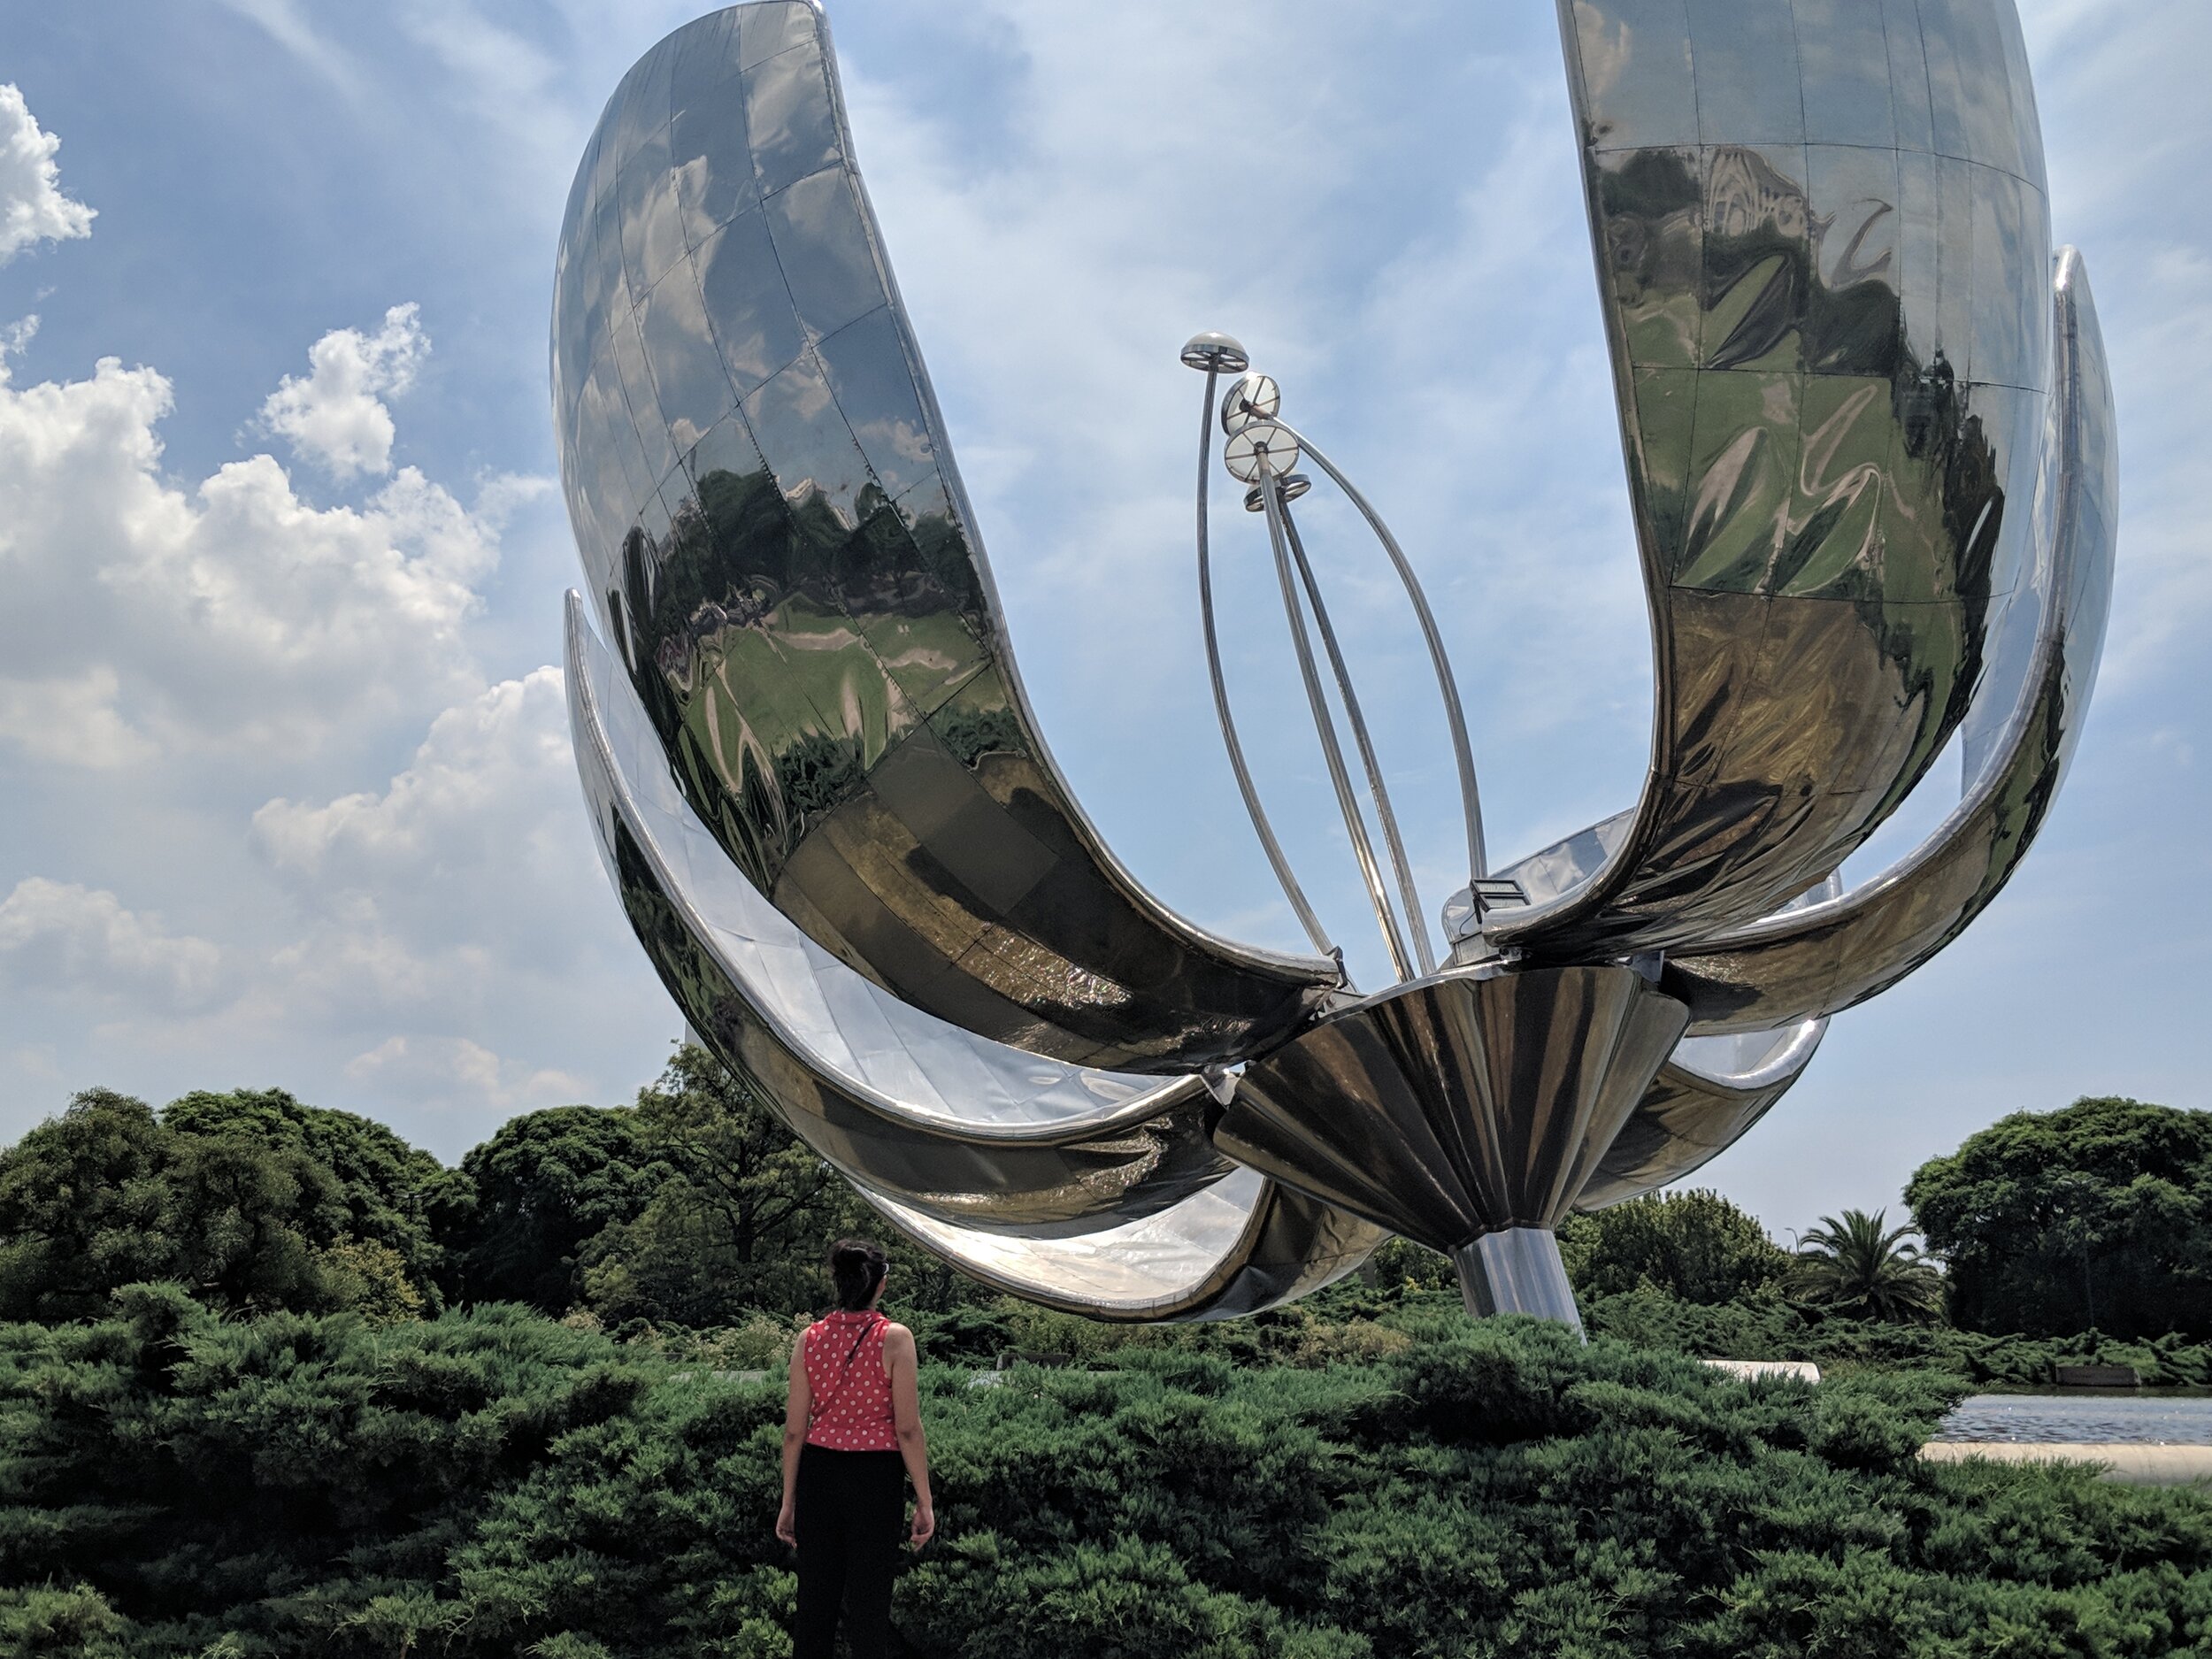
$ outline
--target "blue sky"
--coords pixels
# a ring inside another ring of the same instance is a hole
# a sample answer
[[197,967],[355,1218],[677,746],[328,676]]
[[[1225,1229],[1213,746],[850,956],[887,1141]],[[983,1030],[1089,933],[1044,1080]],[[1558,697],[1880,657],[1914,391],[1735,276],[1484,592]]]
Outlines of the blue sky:
[[[570,765],[557,664],[559,601],[575,563],[552,475],[544,343],[553,244],[573,165],[606,93],[686,6],[527,0],[111,0],[0,12],[0,1139],[97,1083],[163,1101],[190,1087],[267,1084],[374,1115],[451,1158],[517,1110],[572,1100],[617,1102],[655,1073],[679,1027],[595,868]],[[1630,804],[1645,760],[1650,663],[1550,4],[1486,5],[832,3],[860,157],[949,422],[1044,730],[1108,840],[1169,902],[1227,933],[1290,946],[1298,935],[1237,807],[1207,703],[1187,544],[1194,380],[1174,351],[1198,327],[1234,331],[1395,527],[1437,601],[1468,702],[1495,854],[1508,857]],[[1964,941],[1878,1003],[1839,1018],[1809,1076],[1750,1138],[1701,1174],[1786,1236],[1839,1206],[1893,1204],[1913,1166],[2006,1111],[2108,1092],[2205,1107],[2212,1036],[2205,734],[2212,571],[2192,488],[2212,349],[2212,202],[2193,165],[2212,144],[2196,68],[2212,58],[2212,10],[2197,0],[2023,0],[2049,148],[2056,231],[2086,250],[2116,365],[2124,457],[2120,577],[2104,678],[2068,791],[2027,867]],[[1256,532],[1222,548],[1231,670],[1259,772],[1301,869],[1367,983],[1384,975],[1312,749]],[[1340,509],[1317,494],[1306,516],[1433,906],[1460,877],[1444,730],[1392,585]],[[1884,844],[1898,851],[1948,803],[1915,800]]]

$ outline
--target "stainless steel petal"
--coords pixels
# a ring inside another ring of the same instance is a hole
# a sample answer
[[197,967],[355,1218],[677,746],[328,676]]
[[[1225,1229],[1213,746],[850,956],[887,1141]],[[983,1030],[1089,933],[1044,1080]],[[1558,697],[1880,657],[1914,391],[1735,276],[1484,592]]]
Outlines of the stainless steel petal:
[[1826,1028],[1825,1018],[1814,1018],[1778,1032],[1749,1033],[1742,1037],[1686,1038],[1678,1044],[1595,1168],[1575,1202],[1578,1209],[1594,1210],[1682,1179],[1733,1144],[1794,1084],[1810,1061]]
[[1211,1126],[1215,1142],[1247,1165],[1440,1250],[1508,1228],[1550,1229],[1569,1210],[1681,1034],[1688,1011],[1631,968],[1610,964],[1451,973],[1396,987],[1346,1010],[1248,1068]]
[[943,1222],[858,1183],[863,1196],[910,1238],[983,1282],[1056,1309],[1110,1321],[1185,1321],[1234,1317],[1297,1299],[1356,1270],[1390,1234],[1378,1226],[1244,1170],[1160,1214],[1078,1234],[1034,1239]]
[[1901,802],[1961,724],[1982,677],[1988,638],[2024,562],[2048,371],[2047,331],[2022,321],[2047,283],[2047,210],[2013,0],[1561,0],[1560,10],[1659,672],[1652,766],[1627,833],[1580,885],[1491,921],[1491,939],[1548,961],[1681,946],[1767,914],[1835,869]]
[[1695,1032],[1717,1033],[1757,1028],[1850,1007],[1895,983],[1950,942],[1995,896],[2025,854],[2052,804],[2078,740],[2101,652],[2116,549],[2117,457],[2112,389],[2094,303],[2080,255],[2068,249],[2058,258],[2055,305],[2057,390],[2039,498],[2047,528],[2006,629],[2029,640],[2027,649],[1993,655],[1990,675],[1964,725],[1966,775],[1961,804],[1925,841],[1896,864],[1842,896],[1688,947],[1670,958],[1666,985],[1692,1006]]
[[967,500],[853,159],[826,25],[803,0],[767,0],[700,19],[656,47],[617,90],[580,170],[559,250],[552,365],[564,482],[593,601],[698,815],[731,860],[817,943],[904,1001],[996,1040],[1075,1064],[1174,1073],[1239,1060],[1292,1033],[1341,979],[1335,961],[1273,953],[1217,938],[1162,906],[1114,859],[1069,793],[1024,698]]
[[754,1084],[799,1135],[849,1177],[938,1218],[1043,1235],[1151,1215],[1221,1182],[1233,1168],[1204,1139],[1205,1087],[1194,1077],[1169,1083],[1068,1065],[989,1042],[908,1006],[838,962],[775,910],[736,870],[685,803],[643,710],[587,625],[580,599],[571,594],[568,635],[569,684],[576,751],[603,855],[633,926],[686,1018],[733,1071]]

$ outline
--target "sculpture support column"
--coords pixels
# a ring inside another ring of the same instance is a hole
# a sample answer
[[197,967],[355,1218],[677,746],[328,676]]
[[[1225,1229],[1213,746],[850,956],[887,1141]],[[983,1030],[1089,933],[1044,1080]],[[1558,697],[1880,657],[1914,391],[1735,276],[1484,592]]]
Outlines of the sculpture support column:
[[1555,1320],[1584,1333],[1572,1289],[1564,1269],[1555,1234],[1546,1228],[1517,1227],[1486,1234],[1449,1251],[1458,1274],[1466,1307],[1472,1317],[1519,1313]]

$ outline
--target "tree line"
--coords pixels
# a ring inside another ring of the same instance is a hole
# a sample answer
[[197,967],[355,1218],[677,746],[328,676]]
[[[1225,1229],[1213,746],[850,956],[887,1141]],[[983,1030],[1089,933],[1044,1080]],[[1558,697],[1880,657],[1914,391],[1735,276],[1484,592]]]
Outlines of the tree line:
[[[826,1237],[869,1224],[861,1201],[777,1119],[757,1093],[697,1048],[685,1048],[631,1106],[563,1106],[518,1116],[449,1168],[375,1121],[272,1090],[191,1093],[161,1108],[104,1089],[88,1090],[0,1156],[0,1319],[48,1323],[101,1317],[121,1286],[170,1281],[221,1315],[357,1311],[374,1324],[434,1315],[449,1307],[514,1302],[555,1317],[707,1325],[819,1305],[826,1293],[818,1261]],[[916,1260],[907,1294],[943,1299],[950,1275]]]
[[[161,1108],[106,1090],[88,1090],[0,1155],[0,1319],[48,1323],[103,1317],[122,1286],[173,1282],[219,1315],[354,1311],[374,1325],[434,1316],[444,1309],[508,1302],[605,1329],[707,1329],[787,1318],[826,1303],[821,1246],[841,1232],[884,1232],[872,1211],[780,1121],[755,1088],[693,1046],[626,1107],[560,1106],[516,1117],[450,1168],[375,1121],[272,1090],[189,1093]],[[1852,1210],[1824,1219],[1786,1251],[1747,1214],[1711,1192],[1658,1194],[1569,1220],[1561,1235],[1569,1272],[1586,1304],[1637,1294],[1701,1308],[1785,1303],[1806,1317],[1887,1324],[1947,1323],[1966,1331],[2054,1338],[2093,1330],[2124,1340],[2212,1337],[2212,1114],[2108,1097],[2005,1118],[1918,1169],[1906,1190],[1907,1222]],[[981,1309],[995,1299],[925,1253],[896,1247],[900,1305],[929,1315]],[[1450,1276],[1441,1258],[1398,1240],[1370,1264],[1367,1283],[1444,1288]]]

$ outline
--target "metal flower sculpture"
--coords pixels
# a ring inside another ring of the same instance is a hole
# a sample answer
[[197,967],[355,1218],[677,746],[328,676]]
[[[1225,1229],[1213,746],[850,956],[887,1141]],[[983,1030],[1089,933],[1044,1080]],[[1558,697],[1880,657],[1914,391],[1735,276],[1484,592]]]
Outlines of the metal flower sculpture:
[[[1564,1216],[1676,1181],[1738,1139],[1801,1073],[1830,1015],[1891,987],[1958,935],[2017,867],[2058,789],[2091,695],[2113,561],[2116,449],[2107,365],[2080,257],[2051,250],[2039,126],[2014,0],[1558,0],[1657,665],[1654,750],[1640,798],[1624,812],[1504,869],[1487,869],[1472,764],[1443,640],[1397,542],[1226,335],[1200,335],[1199,589],[1228,755],[1264,849],[1317,949],[1288,956],[1214,936],[1150,896],[1105,847],[1060,778],[1024,695],[970,507],[855,162],[825,20],[803,0],[764,0],[702,18],[649,51],[617,88],[579,169],[559,245],[551,365],[564,483],[589,588],[570,600],[566,640],[576,750],[599,841],[634,929],[695,1029],[894,1224],[972,1274],[1035,1300],[1111,1319],[1225,1317],[1292,1299],[1350,1271],[1394,1233],[1452,1254],[1472,1310],[1577,1317],[1551,1232]],[[1207,485],[1216,428],[1247,505],[1263,518],[1328,767],[1400,982],[1356,993],[1266,823],[1220,682],[1207,555]],[[1294,513],[1306,461],[1351,495],[1404,582],[1438,672],[1465,800],[1471,875],[1433,939]],[[1836,873],[1956,740],[1964,759],[1959,805],[1922,846],[1848,892]],[[1371,800],[1362,803],[1322,680],[1326,660]]]

